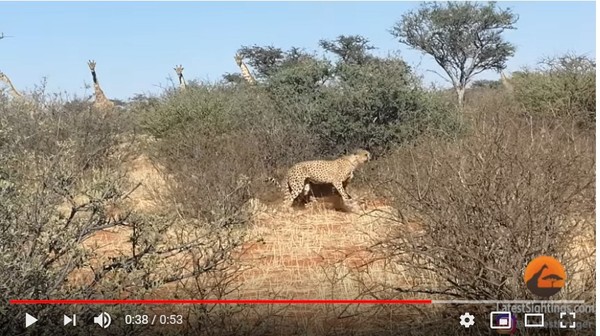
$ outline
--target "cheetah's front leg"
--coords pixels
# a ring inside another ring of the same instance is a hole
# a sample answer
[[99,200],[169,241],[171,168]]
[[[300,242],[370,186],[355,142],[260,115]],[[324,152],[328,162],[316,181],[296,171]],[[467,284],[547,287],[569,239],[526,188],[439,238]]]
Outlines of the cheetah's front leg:
[[332,184],[334,187],[342,197],[344,201],[352,199],[350,197],[345,190],[342,182],[337,182]]
[[[346,188],[350,180],[350,178],[346,179],[346,180],[342,182],[342,186],[345,191],[346,189]],[[352,197],[346,190],[346,193],[351,200],[352,198]]]

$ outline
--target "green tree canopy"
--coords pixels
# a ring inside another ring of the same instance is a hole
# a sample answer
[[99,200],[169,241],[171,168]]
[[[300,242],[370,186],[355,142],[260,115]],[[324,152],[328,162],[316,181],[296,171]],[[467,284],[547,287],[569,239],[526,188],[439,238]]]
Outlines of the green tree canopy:
[[[296,47],[292,47],[287,51],[271,46],[262,46],[255,45],[251,46],[242,46],[237,52],[248,60],[248,64],[253,68],[257,76],[264,79],[271,77],[276,73],[282,69],[289,68],[306,61],[311,61],[315,59],[314,55],[309,53],[302,48]],[[223,77],[227,82],[239,82],[238,74],[228,74]]]
[[487,80],[483,79],[485,80],[474,80],[471,86],[473,88],[484,88],[497,89],[501,87],[502,87],[502,83],[498,80]]
[[273,46],[262,46],[254,45],[252,46],[242,46],[238,51],[239,54],[248,59],[248,64],[253,67],[258,77],[267,77],[274,71],[275,71],[285,57],[285,53],[281,48],[277,48]]
[[399,22],[389,32],[402,43],[431,56],[444,71],[457,93],[459,107],[464,102],[464,90],[474,76],[486,70],[494,70],[499,71],[505,68],[507,59],[515,54],[515,46],[503,39],[502,34],[505,30],[516,29],[514,25],[519,17],[509,9],[499,9],[494,2],[484,4],[473,2],[458,2],[436,3],[427,2],[421,5],[419,9],[404,14]]
[[332,53],[339,57],[342,63],[351,64],[365,64],[371,57],[369,51],[376,48],[370,44],[368,39],[359,35],[352,35],[348,36],[344,35],[339,35],[335,40],[320,40],[319,44],[324,50]]

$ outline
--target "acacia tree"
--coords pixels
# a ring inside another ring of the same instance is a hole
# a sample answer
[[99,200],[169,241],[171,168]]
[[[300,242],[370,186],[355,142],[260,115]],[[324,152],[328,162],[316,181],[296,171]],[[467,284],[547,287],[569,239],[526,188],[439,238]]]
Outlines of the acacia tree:
[[405,13],[390,31],[401,43],[430,55],[444,71],[455,89],[460,107],[463,105],[465,88],[476,75],[486,70],[493,70],[500,71],[504,69],[507,59],[515,54],[515,46],[503,39],[502,34],[505,30],[516,29],[514,25],[519,17],[509,9],[502,9],[497,7],[495,2],[484,4],[469,2],[459,2],[433,3],[429,2],[421,5],[419,9]]
[[[314,59],[314,55],[310,54],[302,48],[296,47],[292,47],[287,51],[271,46],[262,46],[255,45],[251,46],[242,46],[238,49],[237,53],[248,59],[248,64],[252,66],[256,72],[258,78],[266,78],[270,77],[282,69],[299,63],[300,62]],[[224,76],[225,81],[230,82],[237,82],[236,74],[228,74]]]
[[348,64],[364,64],[372,57],[369,53],[369,51],[375,49],[370,43],[368,39],[359,35],[352,35],[348,36],[344,35],[340,35],[335,40],[320,40],[319,45],[325,50],[339,56],[342,62]]
[[254,68],[258,77],[267,77],[275,71],[285,57],[285,53],[281,48],[277,48],[273,46],[262,46],[254,45],[252,46],[243,46],[236,52],[248,59],[248,64]]

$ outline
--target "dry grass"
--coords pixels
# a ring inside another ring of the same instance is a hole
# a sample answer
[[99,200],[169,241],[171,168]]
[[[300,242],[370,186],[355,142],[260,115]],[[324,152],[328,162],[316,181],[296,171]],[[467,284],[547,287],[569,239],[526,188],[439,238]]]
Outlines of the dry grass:
[[[249,233],[253,243],[246,245],[240,256],[240,261],[247,269],[244,273],[244,296],[250,298],[266,298],[275,295],[282,298],[307,299],[323,298],[340,299],[352,299],[361,295],[359,286],[355,285],[349,275],[353,271],[369,267],[371,272],[376,272],[376,265],[371,262],[379,256],[372,254],[369,247],[373,244],[373,235],[386,227],[380,220],[367,215],[341,212],[328,208],[328,204],[317,202],[304,209],[291,212],[278,211],[275,215],[258,213],[256,223]],[[334,280],[329,272],[342,272],[348,275]],[[323,285],[335,281],[335,289],[330,285]]]
[[[381,257],[370,251],[370,247],[377,239],[378,233],[387,233],[385,219],[377,215],[377,210],[390,211],[383,199],[364,199],[348,212],[338,211],[343,205],[339,197],[330,196],[307,205],[304,209],[297,209],[290,212],[279,204],[261,208],[253,217],[254,224],[248,233],[248,242],[238,252],[237,259],[244,270],[239,280],[244,284],[239,290],[241,297],[251,299],[269,298],[275,296],[283,298],[308,299],[322,298],[341,299],[350,299],[362,296],[361,287],[350,278],[350,272],[367,271],[373,276],[379,272],[384,277],[381,261],[373,261]],[[159,168],[144,154],[126,164],[129,180],[134,185],[141,185],[128,196],[130,209],[144,212],[155,212],[163,196],[165,181]],[[129,237],[132,231],[125,226],[99,232],[85,242],[85,247],[95,251],[105,259],[130,252]],[[322,284],[333,281],[330,272],[346,274],[333,289]],[[361,198],[365,194],[360,192],[354,197]],[[183,229],[175,226],[172,230]],[[177,234],[170,232],[173,237]]]
[[[249,241],[238,252],[236,258],[245,270],[240,279],[244,284],[240,291],[244,298],[253,299],[268,298],[274,295],[284,298],[307,299],[323,298],[342,299],[350,299],[360,295],[360,288],[347,279],[340,287],[333,290],[326,290],[320,285],[329,280],[327,271],[342,268],[350,270],[368,270],[372,274],[377,273],[378,256],[369,250],[378,233],[386,230],[385,220],[369,212],[376,210],[386,210],[385,206],[372,206],[384,202],[377,200],[361,203],[361,213],[336,211],[334,206],[323,199],[308,205],[305,209],[300,209],[290,212],[280,208],[254,213],[254,224],[248,233]],[[131,230],[126,227],[118,227],[115,229],[100,231],[85,242],[85,247],[95,251],[105,259],[128,253]],[[133,193],[130,198],[136,201]],[[151,199],[144,198],[150,202],[155,202]],[[139,172],[131,176],[140,176]]]
[[166,183],[161,171],[161,166],[152,162],[148,156],[142,154],[129,163],[127,170],[127,175],[132,184],[140,186],[129,195],[130,205],[133,210],[149,213],[160,211],[162,209],[160,199],[162,198],[161,191],[164,191]]
[[[268,206],[255,205],[255,212],[252,217],[253,224],[247,233],[247,242],[233,256],[235,261],[234,290],[221,297],[212,296],[207,298],[236,299],[372,299],[378,297],[375,292],[390,288],[406,281],[403,277],[386,272],[386,263],[379,254],[371,250],[371,246],[388,232],[387,220],[383,214],[391,210],[384,199],[365,198],[366,192],[352,191],[353,196],[360,201],[348,211],[339,211],[342,204],[339,197],[332,196],[319,199],[303,208],[290,211],[280,203],[273,203]],[[319,306],[284,307],[278,314],[286,319],[288,326],[290,317],[299,328],[320,333],[335,327],[334,319],[350,328],[366,323],[361,319],[347,319],[352,316],[360,316],[357,311],[371,308],[352,306]],[[150,186],[146,185],[163,181],[161,174],[147,158],[142,156],[131,162],[128,176],[132,183],[143,183],[138,189],[129,195],[130,203],[139,211],[153,211],[160,200],[161,183]],[[129,241],[132,231],[125,226],[99,232],[85,242],[85,248],[94,252],[98,259],[92,261],[92,265],[101,265],[113,257],[131,254]],[[184,280],[161,286],[148,294],[147,298],[184,298],[195,280]],[[176,264],[183,268],[189,268],[190,256],[180,252],[164,260],[163,264],[166,269]],[[76,282],[92,281],[93,274],[90,269],[74,272],[70,278]],[[253,308],[258,317],[273,314],[273,307],[262,306]],[[186,230],[180,226],[173,226],[168,233],[175,239],[177,235],[176,230]],[[136,284],[124,284],[121,297],[128,297],[127,288]],[[249,319],[250,315],[244,314],[244,319]],[[185,311],[185,307],[180,307],[181,312]]]
[[[423,294],[413,293],[408,296],[395,290],[400,287],[438,288],[442,282],[436,273],[416,272],[388,259],[389,245],[384,247],[387,237],[401,235],[421,235],[426,227],[423,222],[399,218],[392,199],[379,197],[370,189],[353,190],[351,184],[350,193],[356,201],[350,206],[344,205],[337,196],[326,196],[298,209],[288,210],[275,198],[267,204],[252,198],[247,204],[252,214],[249,227],[245,229],[245,244],[232,253],[233,261],[229,270],[205,281],[226,281],[228,290],[224,292],[201,292],[204,285],[197,283],[198,279],[187,279],[163,285],[147,293],[145,298],[262,299],[373,299],[426,298]],[[291,334],[299,331],[317,334],[340,334],[351,331],[357,334],[386,330],[397,330],[398,324],[420,321],[429,314],[437,319],[445,317],[429,307],[424,315],[414,308],[364,305],[311,305],[279,306],[265,305],[240,308],[222,306],[202,307],[200,313],[189,306],[148,308],[153,311],[173,312],[173,308],[190,315],[217,312],[243,323],[253,322],[257,325],[276,324],[271,318],[279,318]],[[146,214],[175,210],[167,206],[171,180],[167,181],[162,168],[145,155],[139,155],[126,162],[124,166],[130,185],[139,187],[129,194],[121,210],[131,210]],[[573,235],[563,254],[570,260],[576,260],[569,265],[572,288],[565,288],[564,293],[581,294],[590,282],[589,271],[595,259],[595,220],[588,218],[579,225],[582,229]],[[127,227],[119,227],[99,232],[86,241],[84,247],[96,254],[92,264],[102,265],[114,257],[130,255],[132,230]],[[183,252],[173,254],[159,262],[157,273],[168,272],[177,267],[188,271],[192,269],[192,256]],[[183,236],[192,235],[197,228],[183,222],[171,227],[165,234],[169,237],[163,244],[177,241]],[[76,282],[90,282],[93,275],[92,271],[78,270],[70,278]],[[123,284],[120,297],[129,298],[128,288],[135,289],[136,283]]]
[[[326,196],[298,209],[286,209],[281,202],[276,201],[265,204],[254,199],[248,204],[252,212],[251,225],[245,234],[247,243],[234,252],[231,273],[225,277],[230,283],[229,292],[201,294],[203,299],[368,299],[403,298],[405,294],[395,293],[394,288],[418,285],[435,288],[440,280],[433,275],[415,274],[397,264],[390,263],[380,242],[399,231],[418,235],[423,232],[423,224],[415,222],[399,223],[392,201],[376,196],[371,189],[353,190],[351,185],[350,193],[356,201],[352,207],[344,206],[338,196]],[[385,326],[402,315],[405,322],[422,318],[418,311],[411,308],[362,305],[316,305],[266,306],[248,306],[234,317],[242,322],[266,323],[265,316],[280,318],[290,335],[299,330],[316,334],[334,334],[352,331],[356,334],[385,330]],[[146,156],[141,155],[124,164],[131,185],[141,185],[127,196],[126,208],[144,213],[153,213],[161,209],[167,190],[167,183],[160,168]],[[98,232],[84,243],[85,248],[94,252],[96,258],[91,264],[101,265],[111,258],[131,254],[129,239],[132,233],[131,228],[120,226],[115,228]],[[572,265],[571,280],[578,291],[588,282],[589,268],[595,257],[595,236],[593,220],[587,219],[585,229],[573,238],[568,248],[570,257],[585,256]],[[150,291],[145,298],[189,298],[195,287],[194,279],[188,279],[167,284]],[[160,265],[167,271],[175,265],[188,271],[192,268],[190,254],[176,253],[161,261]],[[173,239],[193,233],[194,227],[174,224],[166,234]],[[89,270],[79,270],[70,275],[73,282],[90,282],[94,273]],[[190,315],[197,314],[183,307],[149,307],[152,312],[172,312],[176,310]],[[122,298],[129,297],[128,288],[135,288],[135,283],[122,286]],[[215,306],[211,312],[220,311],[226,313],[232,308]]]

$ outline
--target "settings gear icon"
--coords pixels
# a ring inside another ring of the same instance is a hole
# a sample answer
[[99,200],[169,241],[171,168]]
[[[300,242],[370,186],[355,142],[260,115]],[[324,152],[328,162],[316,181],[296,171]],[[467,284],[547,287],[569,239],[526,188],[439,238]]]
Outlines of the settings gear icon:
[[468,328],[476,323],[474,322],[475,317],[469,313],[468,312],[460,316],[460,323],[463,327]]

